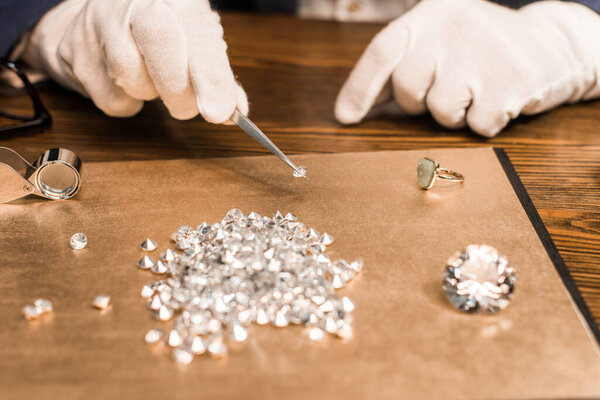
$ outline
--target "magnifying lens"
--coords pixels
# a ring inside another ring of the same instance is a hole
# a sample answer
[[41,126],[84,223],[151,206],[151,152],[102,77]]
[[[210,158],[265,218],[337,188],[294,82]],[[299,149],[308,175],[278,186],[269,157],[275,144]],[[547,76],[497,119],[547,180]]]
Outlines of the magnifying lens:
[[81,182],[80,172],[81,166],[81,161],[77,155],[68,149],[60,148],[55,148],[45,151],[33,164],[29,163],[13,150],[5,147],[0,147],[0,203],[6,203],[31,194],[54,200],[62,200],[72,198],[80,188]]

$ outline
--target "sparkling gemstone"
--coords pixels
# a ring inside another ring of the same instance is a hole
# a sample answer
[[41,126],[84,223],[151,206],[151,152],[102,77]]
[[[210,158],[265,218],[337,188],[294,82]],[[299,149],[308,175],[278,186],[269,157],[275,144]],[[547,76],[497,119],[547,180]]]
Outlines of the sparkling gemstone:
[[274,215],[273,220],[277,222],[280,222],[284,220],[283,214],[282,214],[278,209]]
[[284,327],[289,325],[289,322],[284,312],[280,311],[281,312],[277,312],[274,322],[275,326],[280,327]]
[[163,274],[167,273],[168,269],[169,269],[167,264],[164,261],[160,260],[154,264],[151,268],[152,273],[157,274]]
[[151,298],[154,294],[155,293],[153,289],[150,286],[146,285],[142,288],[141,295],[142,297],[146,299],[147,299]]
[[257,324],[262,325],[268,324],[270,321],[270,320],[265,310],[263,309],[259,309],[257,313],[257,315],[256,320]]
[[343,339],[351,339],[353,336],[353,332],[352,328],[349,324],[345,323],[337,330],[336,335],[339,337]]
[[334,318],[332,317],[327,317],[325,323],[325,330],[330,333],[334,333],[337,331],[338,327]]
[[297,217],[293,214],[291,213],[287,213],[284,218],[287,221],[291,222],[295,222],[297,221]]
[[438,166],[437,162],[428,158],[422,158],[418,161],[417,172],[417,178],[419,186],[424,189],[428,189],[432,187],[435,177],[435,171],[437,170]]
[[95,297],[92,303],[93,307],[94,307],[98,309],[103,310],[107,309],[110,304],[111,298],[109,295],[103,295],[105,294]]
[[214,357],[219,358],[223,357],[227,355],[227,346],[223,343],[222,336],[221,338],[220,336],[213,339],[208,347],[208,350],[210,354]]
[[151,269],[155,264],[155,262],[153,258],[148,256],[144,256],[139,260],[137,264],[140,269]]
[[323,233],[323,234],[320,238],[320,243],[327,246],[327,245],[331,245],[334,241],[334,240],[333,236],[332,236],[327,233]]
[[348,297],[343,297],[342,301],[343,305],[343,308],[345,312],[351,312],[353,311],[355,307],[354,305]]
[[159,341],[162,337],[163,333],[162,330],[158,329],[151,329],[146,333],[145,338],[146,343],[150,344],[154,344],[159,342]]
[[193,354],[198,355],[205,353],[207,349],[206,345],[203,339],[199,336],[194,336],[191,341],[190,348],[190,350]]
[[187,365],[191,363],[193,361],[194,355],[190,352],[184,349],[178,348],[174,350],[172,354],[173,358],[178,364],[183,365]]
[[173,329],[169,333],[167,340],[167,344],[172,347],[178,347],[183,343],[183,339],[177,330]]
[[148,238],[144,240],[140,245],[141,250],[146,251],[154,251],[157,247],[157,242],[149,238]]
[[516,279],[516,271],[510,267],[506,258],[499,255],[495,248],[485,245],[470,245],[464,250],[456,253],[448,260],[444,273],[443,288],[451,304],[461,311],[471,313],[495,313],[509,305]]
[[150,301],[149,304],[149,308],[152,310],[159,311],[162,305],[162,303],[160,297],[160,295],[154,295]]
[[169,262],[173,261],[178,257],[177,253],[170,249],[169,249],[162,253],[161,255],[161,259],[164,261]]
[[31,320],[39,318],[39,317],[42,313],[41,309],[37,307],[31,305],[27,305],[23,307],[22,311],[24,316],[27,320]]
[[325,332],[321,329],[317,328],[312,328],[309,332],[309,338],[314,341],[319,341],[323,340],[325,336]]
[[306,166],[299,166],[296,168],[298,169],[293,171],[293,176],[298,178],[305,177],[307,177],[306,176],[308,169]]
[[35,307],[39,309],[42,314],[47,313],[49,313],[53,311],[53,306],[52,302],[46,299],[40,298],[35,300],[34,305]]
[[247,336],[247,332],[241,325],[237,324],[234,324],[232,330],[232,335],[235,341],[240,342],[246,340]]
[[308,232],[307,237],[310,239],[315,239],[315,240],[319,238],[319,232],[312,228],[310,228]]
[[70,245],[72,249],[76,250],[80,250],[86,247],[88,243],[88,240],[85,234],[81,233],[75,233],[70,239]]
[[165,321],[169,320],[173,317],[174,313],[174,311],[170,308],[164,305],[161,305],[157,312],[157,318],[160,320]]

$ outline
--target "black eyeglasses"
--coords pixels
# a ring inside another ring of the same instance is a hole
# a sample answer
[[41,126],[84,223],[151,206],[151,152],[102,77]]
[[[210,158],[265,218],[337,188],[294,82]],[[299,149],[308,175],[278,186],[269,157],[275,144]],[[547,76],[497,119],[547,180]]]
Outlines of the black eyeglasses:
[[0,57],[0,70],[6,78],[6,71],[8,71],[8,75],[13,74],[12,78],[20,80],[31,101],[32,108],[32,113],[28,115],[0,110],[0,117],[6,118],[19,121],[5,125],[0,125],[0,132],[12,131],[34,127],[43,127],[51,125],[51,116],[43,104],[37,92],[28,79],[25,73],[17,67],[14,63]]

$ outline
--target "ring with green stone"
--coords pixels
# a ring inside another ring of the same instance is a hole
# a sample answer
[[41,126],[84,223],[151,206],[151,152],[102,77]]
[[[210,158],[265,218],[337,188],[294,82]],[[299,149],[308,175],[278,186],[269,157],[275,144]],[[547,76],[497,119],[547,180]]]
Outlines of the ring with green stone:
[[443,179],[455,182],[463,182],[465,177],[461,174],[441,167],[438,162],[429,158],[425,157],[419,160],[417,168],[417,180],[420,187],[425,190],[432,188],[437,178],[438,179]]

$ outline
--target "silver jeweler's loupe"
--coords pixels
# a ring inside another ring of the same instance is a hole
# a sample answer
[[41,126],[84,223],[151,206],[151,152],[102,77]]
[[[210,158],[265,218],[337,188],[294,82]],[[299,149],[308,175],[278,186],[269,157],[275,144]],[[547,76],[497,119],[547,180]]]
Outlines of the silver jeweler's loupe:
[[62,200],[72,198],[80,188],[81,182],[80,172],[81,166],[81,161],[77,155],[68,149],[60,148],[54,148],[46,151],[31,165],[13,150],[5,147],[0,147],[0,203],[6,203],[31,194],[54,200]]

